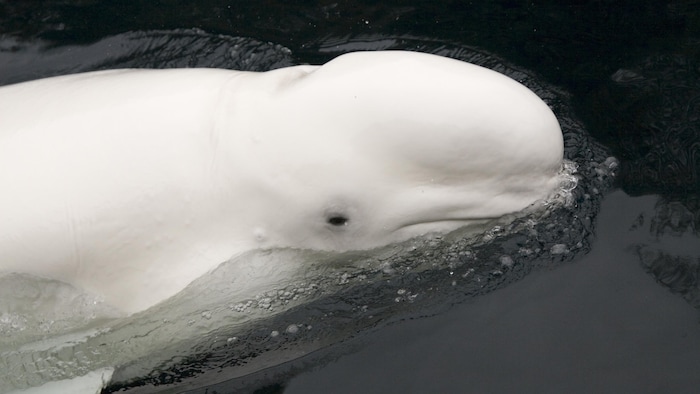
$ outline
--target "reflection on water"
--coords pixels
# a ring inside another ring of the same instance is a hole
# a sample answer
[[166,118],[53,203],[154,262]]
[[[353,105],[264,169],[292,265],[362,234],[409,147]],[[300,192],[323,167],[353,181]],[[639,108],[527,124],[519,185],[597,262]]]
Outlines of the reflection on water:
[[[694,199],[700,187],[700,95],[700,55],[682,53],[667,53],[646,57],[636,64],[619,69],[607,78],[604,83],[585,97],[585,107],[580,111],[593,127],[606,135],[605,142],[618,152],[621,159],[620,180],[625,190],[632,194],[662,193],[676,200]],[[695,202],[689,201],[690,207],[697,211]]]
[[668,198],[659,198],[652,212],[641,212],[635,227],[644,232],[649,234],[649,241],[637,245],[637,252],[643,268],[649,273],[661,284],[680,295],[696,308],[700,308],[700,235],[698,231],[698,225],[700,221],[700,208],[697,197],[690,196],[680,201],[675,201]]

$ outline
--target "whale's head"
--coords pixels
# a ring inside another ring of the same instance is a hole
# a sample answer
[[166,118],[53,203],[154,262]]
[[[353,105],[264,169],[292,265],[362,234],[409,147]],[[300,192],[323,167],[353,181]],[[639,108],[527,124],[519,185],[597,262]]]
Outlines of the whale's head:
[[557,176],[562,164],[563,140],[557,119],[548,106],[530,90],[507,76],[469,63],[427,54],[394,51],[390,52],[361,52],[342,55],[322,66],[302,66],[265,73],[255,77],[270,80],[254,95],[233,101],[234,124],[245,148],[235,154],[249,166],[257,197],[249,209],[257,224],[252,231],[262,245],[280,245],[329,250],[365,249],[432,232],[444,232],[519,211],[547,196],[558,184]]

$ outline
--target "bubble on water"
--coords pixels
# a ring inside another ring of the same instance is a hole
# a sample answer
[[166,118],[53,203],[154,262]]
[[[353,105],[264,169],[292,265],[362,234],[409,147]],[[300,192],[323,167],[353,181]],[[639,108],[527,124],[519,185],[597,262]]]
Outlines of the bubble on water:
[[569,252],[569,250],[565,244],[554,244],[550,249],[550,253],[553,255],[558,255],[565,254]]
[[295,334],[299,331],[299,327],[295,324],[291,324],[286,328],[285,332],[286,332],[290,334]]
[[508,268],[510,268],[514,265],[514,261],[513,260],[510,256],[506,255],[504,255],[500,257],[499,260],[502,266],[504,266]]

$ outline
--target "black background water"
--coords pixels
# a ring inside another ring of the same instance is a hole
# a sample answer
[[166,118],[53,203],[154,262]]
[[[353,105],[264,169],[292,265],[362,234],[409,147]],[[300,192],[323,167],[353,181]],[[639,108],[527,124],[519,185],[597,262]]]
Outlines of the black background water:
[[[363,337],[349,347],[355,350],[273,386],[268,389],[286,393],[335,392],[695,392],[700,385],[700,331],[697,308],[700,210],[698,205],[700,144],[700,4],[696,1],[423,1],[355,2],[209,1],[7,1],[0,1],[0,34],[21,39],[44,39],[55,45],[90,43],[110,35],[135,30],[199,28],[211,33],[250,37],[287,46],[296,62],[320,63],[332,56],[322,49],[338,38],[357,37],[377,44],[386,36],[410,36],[480,47],[536,72],[541,79],[571,92],[577,112],[585,121],[589,131],[621,160],[619,191],[607,197],[598,219],[598,239],[590,254],[556,270],[531,274],[522,281],[434,317],[400,323]],[[233,386],[220,385],[208,391],[229,392]],[[0,49],[4,56],[13,53],[10,47]]]

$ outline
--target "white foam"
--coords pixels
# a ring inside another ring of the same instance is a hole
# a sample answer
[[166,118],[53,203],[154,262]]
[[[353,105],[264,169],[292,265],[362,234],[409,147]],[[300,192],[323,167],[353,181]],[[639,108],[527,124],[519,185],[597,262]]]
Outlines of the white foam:
[[40,386],[22,390],[13,391],[6,394],[94,394],[98,394],[101,390],[110,380],[114,371],[114,368],[103,368],[75,378],[46,383]]

